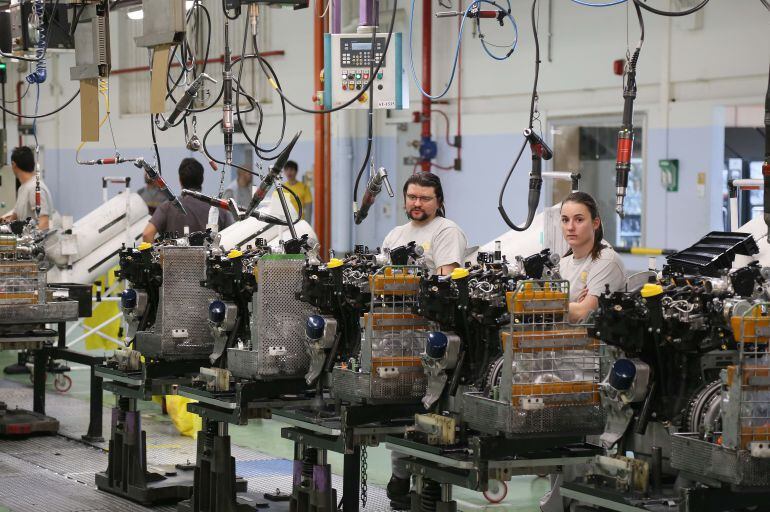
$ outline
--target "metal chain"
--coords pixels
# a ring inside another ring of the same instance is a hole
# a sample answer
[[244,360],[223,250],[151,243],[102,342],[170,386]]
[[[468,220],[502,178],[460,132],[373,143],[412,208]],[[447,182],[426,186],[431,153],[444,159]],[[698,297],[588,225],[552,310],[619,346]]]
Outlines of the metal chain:
[[363,508],[365,508],[368,500],[368,492],[367,477],[368,465],[367,446],[363,445],[361,448],[361,481],[360,498]]

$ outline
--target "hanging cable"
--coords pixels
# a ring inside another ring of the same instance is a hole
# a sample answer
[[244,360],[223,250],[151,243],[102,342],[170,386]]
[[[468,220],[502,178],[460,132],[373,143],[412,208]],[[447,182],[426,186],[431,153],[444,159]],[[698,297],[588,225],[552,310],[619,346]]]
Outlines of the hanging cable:
[[[414,65],[413,50],[413,32],[415,4],[416,0],[412,0],[411,5],[411,12],[409,30],[409,54],[411,75],[414,81],[422,95],[434,100],[439,99],[446,95],[452,85],[456,71],[461,44],[464,25],[472,9],[482,3],[492,5],[502,12],[506,12],[500,5],[493,1],[489,0],[476,0],[467,6],[464,12],[459,31],[458,38],[455,48],[454,58],[448,82],[444,90],[439,94],[434,96],[428,93],[424,90],[420,81],[417,77]],[[517,44],[518,36],[518,29],[515,21],[509,10],[505,15],[511,22],[514,31],[515,37],[510,50],[507,55],[499,60],[505,60],[514,52]]]
[[582,0],[572,0],[574,3],[585,6],[592,7],[605,7],[617,5],[627,2],[627,0],[616,0],[605,3],[595,3],[589,2]]
[[[539,79],[540,55],[540,49],[537,25],[537,18],[536,14],[537,0],[533,0],[531,11],[533,38],[535,45],[535,68],[533,88],[531,98],[528,128],[523,131],[525,139],[517,156],[507,175],[499,194],[498,203],[498,211],[508,226],[515,231],[524,231],[529,228],[537,211],[542,185],[542,161],[551,159],[553,154],[542,138],[534,132],[534,122],[536,118],[536,106],[538,98],[537,88]],[[508,183],[518,163],[528,143],[532,153],[532,169],[530,173],[528,200],[528,213],[524,226],[516,226],[509,217],[503,205],[503,198]]]
[[699,4],[689,9],[682,11],[672,12],[674,11],[665,11],[657,9],[646,4],[641,2],[641,0],[633,0],[636,6],[653,13],[658,15],[670,17],[676,17],[685,16],[696,12],[704,7],[710,0],[704,0]]
[[[372,88],[370,92],[367,113],[367,147],[364,159],[357,175],[354,186],[353,195],[353,210],[354,216],[358,209],[357,200],[358,202],[358,190],[362,176],[369,163],[371,157],[371,153],[373,141],[373,111],[374,89]],[[371,51],[369,61],[369,71],[371,77],[374,73],[374,52],[376,37],[376,27],[372,27],[372,36],[370,45]]]
[[[226,163],[213,157],[208,150],[207,145],[207,139],[209,135],[217,126],[221,126],[221,120],[217,120],[205,133],[202,140],[202,146],[201,148],[206,156],[209,160],[221,165],[226,165]],[[262,175],[252,170],[246,168],[232,162],[231,166],[258,177],[262,180]]]
[[370,76],[370,80],[365,83],[360,92],[346,102],[336,107],[325,109],[312,110],[298,105],[285,96],[284,92],[270,76],[267,72],[265,65],[266,61],[260,54],[259,49],[255,47],[255,51],[258,57],[258,61],[263,71],[268,78],[268,81],[271,86],[287,103],[296,109],[309,114],[325,114],[339,111],[353,104],[361,98],[371,87],[379,71],[385,60],[393,32],[398,4],[398,0],[394,0],[389,29],[382,55],[378,62],[373,75]]
[[52,111],[44,114],[28,115],[23,115],[13,111],[9,110],[3,106],[0,106],[0,110],[1,110],[11,115],[19,118],[28,119],[38,119],[50,116],[55,114],[61,111],[71,104],[80,94],[80,90],[78,89],[71,98],[64,103],[64,104]]
[[[485,53],[491,58],[498,61],[506,60],[514,51],[518,40],[518,28],[511,14],[511,10],[510,1],[508,1],[507,15],[511,18],[514,31],[514,42],[510,45],[498,45],[487,42],[481,27],[481,16],[476,16],[476,26],[479,40]],[[490,46],[497,48],[511,48],[504,56],[495,55],[489,48]],[[503,16],[506,11],[501,10],[498,14],[497,20],[502,25]]]
[[621,129],[618,133],[616,168],[616,212],[622,218],[624,214],[624,203],[631,166],[631,159],[633,152],[634,138],[633,115],[633,105],[637,95],[636,72],[637,63],[644,40],[645,32],[644,23],[639,2],[634,0],[634,5],[640,28],[640,39],[634,52],[628,60],[624,74],[624,86],[623,90],[624,106]]

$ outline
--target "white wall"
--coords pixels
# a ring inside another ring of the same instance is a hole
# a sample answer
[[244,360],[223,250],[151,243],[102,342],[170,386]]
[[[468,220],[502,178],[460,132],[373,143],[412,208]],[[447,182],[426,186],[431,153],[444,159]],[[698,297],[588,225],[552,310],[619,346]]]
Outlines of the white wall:
[[[725,106],[761,104],[766,90],[770,44],[767,38],[770,16],[759,1],[711,1],[702,14],[702,28],[690,30],[681,26],[688,23],[645,14],[646,40],[638,65],[639,94],[636,107],[646,118],[645,243],[650,246],[684,247],[709,230],[719,228]],[[512,2],[519,27],[519,44],[512,58],[500,63],[486,57],[468,22],[463,41],[463,67],[441,108],[449,114],[454,132],[457,83],[462,79],[464,159],[462,172],[440,171],[445,183],[449,210],[466,230],[472,243],[484,242],[505,230],[496,210],[496,193],[515,153],[522,129],[526,127],[533,74],[533,43],[529,16],[530,2]],[[634,46],[639,36],[633,11],[624,5],[602,9],[583,7],[564,0],[551,0],[551,58],[549,62],[549,0],[540,0],[541,71],[539,108],[544,127],[549,119],[598,114],[619,114],[622,108],[621,78],[612,74],[612,61],[626,54],[626,18],[629,11],[629,43]],[[285,56],[271,58],[288,96],[308,107],[312,96],[312,8],[304,11],[272,11],[269,50],[285,50]],[[65,180],[78,197],[70,198],[53,191],[62,211],[99,201],[89,193],[96,169],[75,166],[72,150],[79,144],[78,101],[62,114],[39,122],[40,141],[45,147],[47,180]],[[118,110],[120,90],[114,77],[111,97],[113,108],[112,124],[121,154],[152,157],[148,116],[121,116]],[[363,112],[350,113],[346,131],[335,130],[334,180],[351,180],[363,153],[344,143],[343,138],[364,138],[366,126]],[[41,87],[40,112],[48,111],[70,96],[76,85],[68,80],[72,56],[66,54],[50,58],[48,83]],[[434,92],[446,84],[457,31],[456,19],[434,19]],[[406,152],[395,146],[397,121],[410,120],[411,112],[377,113],[377,134],[383,161]],[[290,109],[286,133],[303,130],[302,143],[296,152],[304,171],[312,170],[313,117]],[[660,185],[657,159],[679,158],[681,166],[679,193],[666,193]],[[167,173],[184,153],[181,130],[158,133]],[[365,224],[353,231],[345,207],[338,206],[332,229],[346,245],[367,234]],[[512,214],[522,218],[527,168],[520,166],[507,196]],[[264,141],[275,140],[279,126],[279,102],[265,105]],[[404,63],[408,70],[408,20],[410,0],[400,0],[396,28],[404,32]],[[488,40],[500,44],[510,40],[510,27],[498,31],[491,21],[483,21]],[[416,4],[414,54],[418,77],[421,69],[420,1]],[[120,23],[113,22],[113,51],[117,62],[117,44],[134,44],[120,36]],[[112,153],[112,143],[106,125],[100,143],[86,146]],[[199,117],[199,132],[204,130],[219,118],[215,112]],[[699,195],[694,184],[700,171],[707,174],[705,195]],[[382,1],[381,25],[388,25],[392,1]],[[336,192],[334,202],[349,202],[349,185]],[[411,87],[412,110],[419,110],[419,95],[413,83]],[[33,111],[34,89],[24,101],[24,112]],[[443,119],[435,119],[433,132],[443,139]],[[442,147],[438,161],[450,162],[454,154]],[[9,127],[9,147],[16,145],[15,127]],[[16,76],[11,69],[8,88],[10,98]],[[219,7],[219,0],[203,0],[212,10]],[[389,228],[376,223],[376,237]],[[110,174],[129,172],[123,168],[109,170]],[[402,218],[396,215],[386,223],[394,224]],[[210,68],[217,75],[221,66]],[[215,131],[211,141],[221,138]]]

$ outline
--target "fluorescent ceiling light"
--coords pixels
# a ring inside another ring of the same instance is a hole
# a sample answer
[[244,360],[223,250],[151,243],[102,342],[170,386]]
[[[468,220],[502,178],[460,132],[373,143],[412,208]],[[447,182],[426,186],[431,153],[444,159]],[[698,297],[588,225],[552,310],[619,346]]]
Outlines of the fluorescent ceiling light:
[[144,16],[144,14],[142,8],[129,8],[127,11],[127,15],[129,19],[136,20],[142,20]]

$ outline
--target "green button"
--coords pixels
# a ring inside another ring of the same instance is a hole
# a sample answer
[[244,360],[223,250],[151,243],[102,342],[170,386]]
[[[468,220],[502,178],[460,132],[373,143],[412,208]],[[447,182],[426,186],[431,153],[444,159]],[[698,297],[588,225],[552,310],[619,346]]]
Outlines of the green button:
[[383,78],[383,73],[381,72],[380,71],[377,75],[377,79],[380,80]]
[[359,73],[356,74],[356,79],[361,79],[361,74]]

